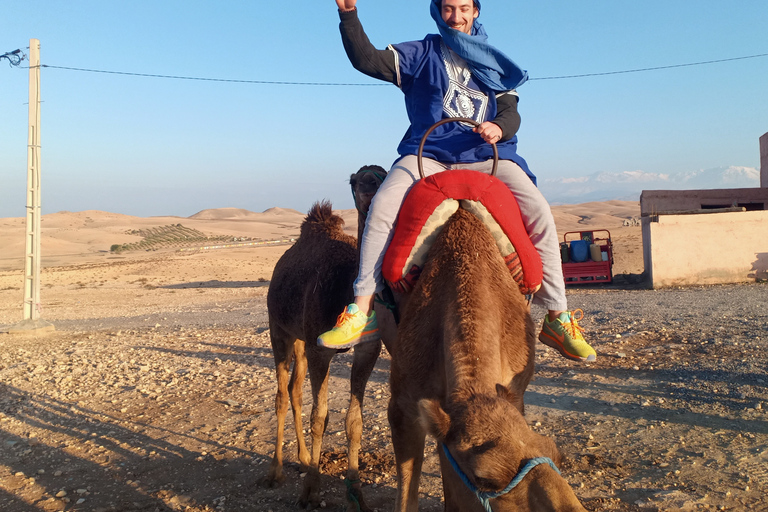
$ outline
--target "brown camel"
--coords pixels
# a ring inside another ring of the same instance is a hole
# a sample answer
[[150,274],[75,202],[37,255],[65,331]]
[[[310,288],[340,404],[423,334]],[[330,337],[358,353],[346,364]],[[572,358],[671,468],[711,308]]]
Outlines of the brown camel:
[[[427,432],[438,440],[446,511],[489,511],[463,481],[446,455],[446,451],[469,483],[481,491],[492,492],[505,489],[530,459],[548,456],[556,466],[561,458],[553,441],[530,431],[523,417],[523,394],[534,372],[535,328],[525,301],[507,268],[490,233],[474,215],[460,208],[450,219],[430,251],[430,256],[415,287],[402,308],[397,341],[392,349],[389,414],[397,467],[398,491],[394,510],[413,512],[418,510],[418,489]],[[547,463],[532,468],[514,489],[490,501],[494,511],[584,511],[567,482]]]
[[[302,505],[319,503],[319,463],[322,441],[328,418],[327,399],[330,361],[338,351],[317,346],[316,338],[334,326],[337,316],[353,298],[352,285],[358,270],[357,240],[343,233],[343,220],[332,213],[331,203],[324,201],[313,206],[302,225],[299,240],[277,261],[267,296],[270,332],[278,386],[275,402],[278,423],[275,453],[265,483],[271,486],[284,482],[282,451],[285,419],[289,400],[292,406],[300,463],[307,472],[300,501]],[[366,509],[359,487],[358,463],[362,426],[362,409],[365,387],[381,349],[381,341],[363,344],[355,348],[350,380],[351,394],[346,420],[346,431],[348,442],[348,478],[350,510]],[[308,367],[313,399],[311,418],[311,454],[307,449],[302,431],[302,385]],[[295,367],[289,381],[289,371],[292,360]]]

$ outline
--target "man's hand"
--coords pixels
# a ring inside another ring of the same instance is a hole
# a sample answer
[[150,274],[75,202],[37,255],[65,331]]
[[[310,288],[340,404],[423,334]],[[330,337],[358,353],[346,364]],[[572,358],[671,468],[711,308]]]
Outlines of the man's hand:
[[356,4],[356,0],[336,0],[337,5],[339,10],[342,11],[350,11],[354,9],[355,9]]
[[[502,136],[502,131],[500,127],[496,124],[492,122],[485,122],[476,127],[473,130],[474,132],[479,134],[485,141],[490,144],[499,142]],[[343,0],[336,0],[341,1]]]

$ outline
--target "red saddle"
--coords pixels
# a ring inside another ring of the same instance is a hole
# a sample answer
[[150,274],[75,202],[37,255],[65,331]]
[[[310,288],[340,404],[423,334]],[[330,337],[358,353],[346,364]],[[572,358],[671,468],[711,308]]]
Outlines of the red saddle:
[[542,262],[526,231],[517,202],[511,191],[498,178],[478,171],[466,170],[450,170],[433,175],[419,181],[409,192],[401,208],[392,241],[385,255],[382,268],[383,276],[396,291],[406,292],[412,289],[426,261],[427,252],[449,218],[460,206],[474,214],[484,222],[491,232],[510,271],[521,292],[526,295],[536,292],[542,283]]

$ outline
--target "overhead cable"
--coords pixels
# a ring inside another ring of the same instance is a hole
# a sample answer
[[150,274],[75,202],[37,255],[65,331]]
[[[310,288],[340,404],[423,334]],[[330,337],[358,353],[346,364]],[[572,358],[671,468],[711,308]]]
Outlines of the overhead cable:
[[[381,86],[390,85],[385,83],[351,83],[329,82],[302,82],[232,79],[196,77],[141,73],[80,68],[51,65],[41,65],[41,67],[55,69],[83,72],[154,78],[215,82],[269,85],[316,86],[353,86],[358,87]],[[624,70],[581,74],[543,77],[530,77],[529,81],[542,80],[554,80],[584,78],[654,71],[661,70],[697,66],[736,61],[756,58],[767,57],[767,53],[746,56],[689,63]],[[7,57],[20,51],[20,49],[0,57]]]
[[768,53],[739,57],[690,63],[673,65],[652,67],[618,71],[572,75],[547,77],[533,77],[528,80],[545,80],[566,79],[592,77],[601,76],[643,72],[686,67],[704,65],[741,60],[763,57],[768,56]]
[[115,71],[89,69],[48,65],[41,65],[41,67],[85,72],[112,74],[143,77],[173,79],[182,80],[205,81],[215,82],[238,83],[270,85],[289,85],[312,86],[378,86],[387,84],[371,83],[340,83],[318,82],[302,82],[280,81],[248,80],[195,77],[168,75],[139,73]]

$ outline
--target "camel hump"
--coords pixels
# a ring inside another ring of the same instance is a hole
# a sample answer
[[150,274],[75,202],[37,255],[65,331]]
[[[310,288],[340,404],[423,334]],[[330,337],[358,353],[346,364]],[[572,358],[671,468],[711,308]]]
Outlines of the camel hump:
[[301,226],[301,237],[308,236],[314,233],[323,233],[335,239],[345,239],[349,236],[343,232],[344,221],[341,217],[333,213],[332,204],[329,200],[321,200],[313,204]]
[[332,217],[334,216],[331,201],[327,200],[321,200],[314,203],[310,209],[306,218],[305,222],[323,224]]

